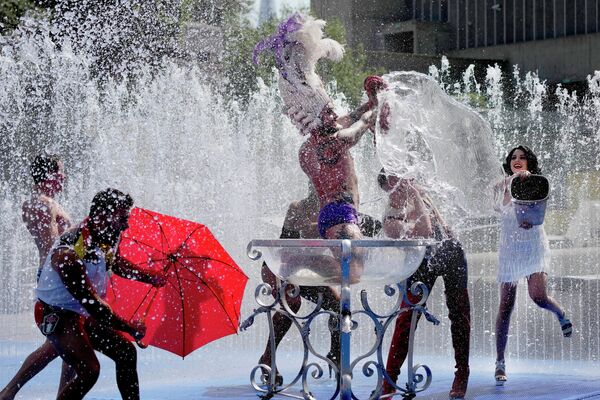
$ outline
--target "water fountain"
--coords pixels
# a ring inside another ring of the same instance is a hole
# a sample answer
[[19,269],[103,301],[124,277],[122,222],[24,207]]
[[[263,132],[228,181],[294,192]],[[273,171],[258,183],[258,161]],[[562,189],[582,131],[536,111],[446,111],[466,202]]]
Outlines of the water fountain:
[[[246,261],[245,246],[252,238],[276,238],[288,203],[303,197],[306,179],[297,164],[297,151],[302,139],[281,113],[276,86],[261,84],[246,108],[236,106],[212,89],[201,68],[165,59],[158,70],[142,64],[136,70],[136,84],[114,77],[98,82],[90,69],[94,57],[65,43],[59,48],[52,42],[54,26],[26,18],[18,35],[2,39],[0,58],[0,122],[3,133],[0,137],[0,190],[0,260],[2,279],[0,300],[3,328],[0,344],[0,356],[22,358],[41,340],[30,321],[37,257],[35,248],[20,220],[20,205],[27,193],[29,160],[40,150],[58,154],[65,160],[69,180],[60,201],[76,220],[83,216],[92,194],[108,185],[128,190],[140,206],[202,222],[208,225],[250,277],[247,299],[260,279],[259,264]],[[583,362],[598,362],[600,355],[598,292],[600,288],[598,208],[600,180],[600,73],[588,77],[590,91],[584,96],[556,88],[556,106],[545,105],[550,88],[533,73],[504,75],[497,66],[489,66],[486,82],[477,82],[469,69],[461,82],[449,82],[446,63],[429,71],[447,93],[477,109],[493,128],[497,160],[512,143],[527,142],[542,156],[542,165],[553,186],[547,212],[547,230],[552,236],[553,271],[550,282],[551,292],[570,310],[576,333],[572,341],[563,341],[551,316],[533,309],[521,287],[509,347],[510,357],[543,360],[553,363],[567,362],[575,370]],[[493,216],[481,216],[466,222],[460,229],[461,239],[467,247],[473,303],[473,357],[485,358],[494,354],[493,324],[497,302],[495,275],[497,226]],[[361,185],[362,211],[381,216],[384,201],[374,179],[380,167],[369,139],[354,150]],[[439,327],[421,326],[416,339],[416,354],[430,354],[434,342],[437,355],[451,355],[447,323]],[[214,350],[262,346],[269,332],[264,328],[214,343]],[[436,288],[427,305],[436,316],[446,315],[441,289]],[[359,353],[370,346],[367,338],[352,345]],[[246,300],[241,314],[250,315],[255,305]],[[25,332],[29,332],[26,346],[13,344]],[[167,355],[151,352],[147,359],[167,359]],[[296,337],[280,351],[288,351],[299,343]],[[373,303],[387,296],[374,292]],[[3,379],[17,369],[11,365]],[[348,108],[340,100],[339,109]]]

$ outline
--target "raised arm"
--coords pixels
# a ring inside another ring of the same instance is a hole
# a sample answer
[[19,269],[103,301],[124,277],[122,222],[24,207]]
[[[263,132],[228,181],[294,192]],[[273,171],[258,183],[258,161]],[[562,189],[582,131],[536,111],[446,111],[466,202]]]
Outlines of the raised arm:
[[56,224],[52,223],[53,216],[52,211],[52,206],[49,200],[43,199],[33,199],[22,204],[22,219],[31,235],[34,239],[41,255],[46,255],[49,251],[55,239],[60,233]]

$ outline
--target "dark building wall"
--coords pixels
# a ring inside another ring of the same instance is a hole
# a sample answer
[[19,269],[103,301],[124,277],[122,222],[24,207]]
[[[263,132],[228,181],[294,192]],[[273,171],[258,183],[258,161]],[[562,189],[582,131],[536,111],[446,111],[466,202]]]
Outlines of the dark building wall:
[[[551,82],[570,81],[584,81],[587,75],[600,68],[600,0],[379,0],[312,0],[311,5],[319,16],[326,19],[339,18],[347,28],[350,47],[362,42],[367,50],[435,55],[446,54],[453,57],[471,59],[504,60],[511,64],[518,64],[522,70],[539,71],[540,77]],[[411,36],[415,42],[410,46],[398,45],[399,39],[410,40]],[[399,58],[385,56],[387,68],[390,60]]]
[[474,48],[458,50],[448,52],[449,56],[461,58],[490,59],[500,59],[505,60],[512,65],[518,65],[522,71],[538,71],[540,77],[554,83],[561,82],[571,82],[585,80],[588,74],[592,74],[600,68],[600,33],[584,35],[570,36],[555,39],[542,40],[534,42],[526,42],[481,48]]

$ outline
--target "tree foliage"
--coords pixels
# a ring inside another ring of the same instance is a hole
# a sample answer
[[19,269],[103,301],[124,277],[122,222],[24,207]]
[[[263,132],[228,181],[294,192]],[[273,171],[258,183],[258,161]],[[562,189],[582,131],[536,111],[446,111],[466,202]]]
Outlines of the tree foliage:
[[[253,49],[257,42],[274,32],[281,20],[272,19],[255,28],[243,17],[237,16],[239,19],[229,21],[226,36],[226,47],[224,65],[228,85],[227,92],[243,102],[247,101],[250,95],[256,88],[257,78],[261,78],[268,84],[272,83],[272,70],[274,66],[273,57],[261,57],[261,62],[259,66],[252,64],[252,55]],[[360,102],[363,90],[363,81],[366,76],[377,73],[367,68],[366,54],[363,47],[360,45],[355,48],[346,48],[345,55],[341,62],[321,61],[318,67],[318,72],[325,83],[335,82],[338,91],[345,95],[350,105],[355,106]],[[346,45],[346,31],[342,23],[338,20],[329,20],[325,28],[325,35]]]

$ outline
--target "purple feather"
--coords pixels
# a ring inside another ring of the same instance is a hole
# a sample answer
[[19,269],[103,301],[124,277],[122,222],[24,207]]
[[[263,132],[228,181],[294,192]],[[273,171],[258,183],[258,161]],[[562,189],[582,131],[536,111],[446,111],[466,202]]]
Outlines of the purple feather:
[[259,63],[258,58],[259,54],[266,50],[271,50],[274,54],[276,66],[285,78],[285,73],[281,71],[284,65],[283,55],[283,51],[286,46],[295,42],[289,39],[288,35],[297,31],[302,27],[305,21],[305,17],[299,13],[295,13],[285,21],[279,24],[278,27],[277,32],[257,43],[253,52],[253,61],[257,66]]

